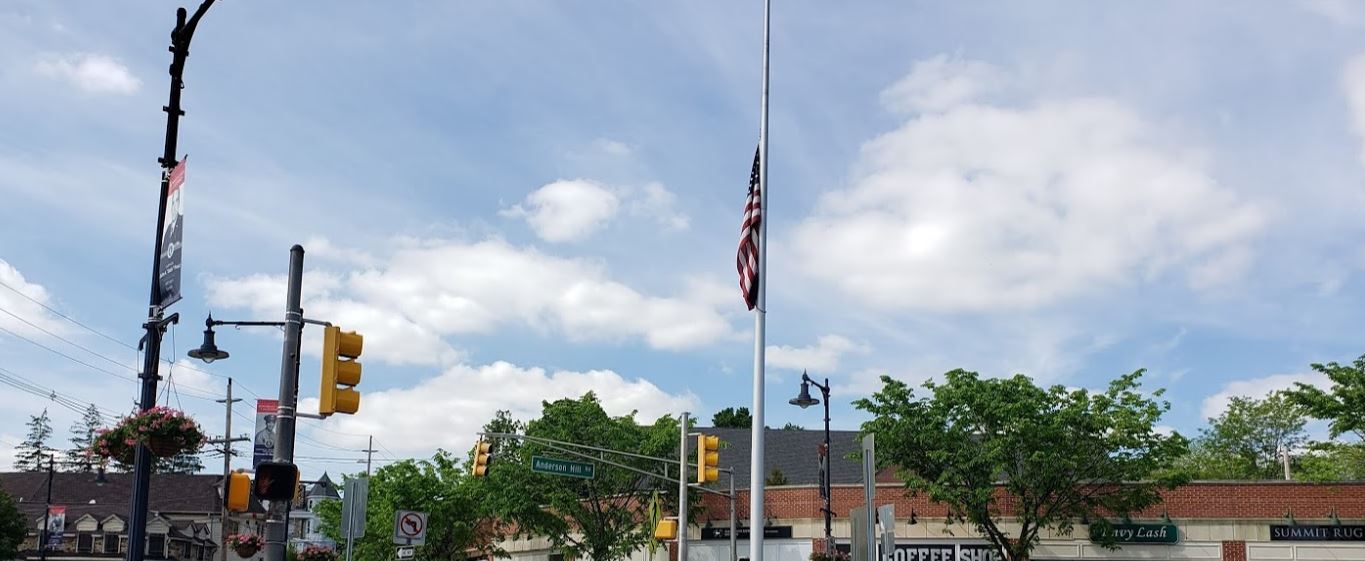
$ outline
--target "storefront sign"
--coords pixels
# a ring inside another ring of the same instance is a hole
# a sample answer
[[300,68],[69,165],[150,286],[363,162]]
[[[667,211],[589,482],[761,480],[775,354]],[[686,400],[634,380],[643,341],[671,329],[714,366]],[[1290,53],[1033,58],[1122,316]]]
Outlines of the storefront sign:
[[[1000,557],[994,546],[986,544],[938,544],[896,543],[893,555],[880,557],[888,561],[1000,561]],[[836,550],[847,553],[851,550],[847,542],[836,544]]]
[[[1175,544],[1179,542],[1179,534],[1177,526],[1173,524],[1111,524],[1109,534],[1117,544]],[[1101,542],[1102,535],[1100,526],[1091,526],[1090,531],[1090,539],[1094,542]]]
[[[764,539],[787,539],[793,537],[792,526],[765,526],[763,529]],[[728,540],[730,536],[728,527],[722,527],[702,528],[701,535],[701,540]],[[750,528],[746,527],[736,527],[736,539],[741,540],[748,540],[750,537]]]
[[1275,541],[1365,541],[1365,525],[1271,525],[1270,530],[1270,540]]

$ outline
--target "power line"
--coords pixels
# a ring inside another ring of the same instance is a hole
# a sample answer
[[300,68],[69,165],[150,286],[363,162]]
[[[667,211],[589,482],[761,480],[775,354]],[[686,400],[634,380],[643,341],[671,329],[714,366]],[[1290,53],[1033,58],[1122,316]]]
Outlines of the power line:
[[0,331],[56,354],[76,363],[83,365],[93,370],[128,381],[136,381],[135,378],[115,373],[93,365],[80,359],[71,356],[67,354],[21,335],[0,325]]
[[0,286],[4,287],[26,299],[38,305],[52,313],[68,321],[93,333],[125,347],[136,350],[136,348],[120,340],[92,328],[35,299],[10,285],[0,280]]
[[72,341],[54,333],[0,306],[0,311],[50,336],[97,357],[101,358],[120,367],[136,372],[136,368],[126,363],[111,358]]

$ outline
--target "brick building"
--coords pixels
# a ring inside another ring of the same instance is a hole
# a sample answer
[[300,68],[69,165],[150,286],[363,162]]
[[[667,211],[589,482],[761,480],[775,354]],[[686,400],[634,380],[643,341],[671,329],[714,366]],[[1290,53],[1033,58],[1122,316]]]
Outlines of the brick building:
[[[1158,539],[1133,538],[1114,552],[1091,543],[1087,526],[1079,523],[1071,536],[1045,534],[1032,556],[1038,561],[1143,561],[1147,560],[1236,561],[1365,561],[1365,482],[1320,484],[1278,481],[1261,482],[1195,482],[1165,494],[1163,503],[1121,524],[1139,533],[1166,533]],[[823,502],[819,494],[817,448],[823,437],[819,431],[770,430],[764,438],[770,480],[778,469],[787,483],[766,488],[764,515],[756,517],[765,529],[765,561],[806,561],[813,550],[823,549]],[[877,475],[876,505],[894,504],[896,515],[896,547],[889,561],[989,561],[994,558],[987,542],[964,524],[947,524],[946,508],[921,497],[907,497],[902,484],[888,471]],[[863,503],[860,463],[845,458],[857,448],[854,431],[837,431],[832,434],[831,466],[833,533],[837,548],[847,548],[851,528],[848,513]],[[707,513],[689,527],[689,561],[728,561],[728,499],[708,494],[702,498]],[[748,486],[749,433],[747,429],[702,429],[722,437],[721,466],[733,465],[736,471],[738,526],[749,527]],[[514,561],[559,561],[563,559],[542,538],[503,542]],[[748,540],[739,540],[739,557],[748,557]],[[631,559],[646,561],[649,555],[640,550]],[[661,552],[655,561],[677,561]]]

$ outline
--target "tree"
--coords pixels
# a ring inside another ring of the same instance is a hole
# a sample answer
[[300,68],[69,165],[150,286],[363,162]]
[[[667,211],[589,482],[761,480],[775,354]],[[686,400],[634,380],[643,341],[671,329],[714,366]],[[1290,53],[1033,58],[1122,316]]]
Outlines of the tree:
[[1295,388],[1286,392],[1289,400],[1304,408],[1307,414],[1315,418],[1329,420],[1330,435],[1334,439],[1343,434],[1352,433],[1359,439],[1365,440],[1365,356],[1361,356],[1349,365],[1341,365],[1335,362],[1325,364],[1311,364],[1312,369],[1327,376],[1333,384],[1329,391],[1298,382]]
[[27,524],[25,518],[18,509],[11,496],[4,491],[0,489],[0,559],[19,559],[19,551],[27,531]]
[[[422,559],[453,561],[486,557],[477,552],[491,553],[492,541],[479,539],[479,533],[488,513],[470,482],[468,471],[456,456],[439,449],[429,460],[405,460],[382,467],[370,478],[366,511],[364,515],[365,535],[355,541],[355,559],[389,559],[393,550],[391,539],[395,510],[414,510],[427,512],[429,517],[426,543],[418,548],[417,556]],[[324,533],[339,543],[346,543],[340,533],[341,501],[324,501],[318,508]]]
[[71,435],[69,439],[72,446],[65,452],[64,470],[72,472],[83,472],[87,473],[95,471],[100,462],[91,449],[95,437],[103,423],[102,415],[94,404],[90,404],[80,419],[73,423],[70,429]]
[[765,478],[765,486],[780,486],[788,484],[788,479],[782,471],[777,468],[773,468]]
[[1292,472],[1294,479],[1319,482],[1334,481],[1358,481],[1365,480],[1365,444],[1357,443],[1323,442],[1310,443],[1304,453],[1294,459]]
[[[542,536],[567,557],[605,561],[625,559],[652,539],[652,528],[641,522],[648,519],[650,500],[656,490],[668,498],[671,484],[617,467],[598,462],[593,479],[578,479],[530,472],[529,467],[531,455],[586,461],[531,441],[509,446],[505,441],[498,444],[488,476],[480,483],[501,519],[513,525],[518,536]],[[541,417],[526,424],[526,435],[658,457],[676,456],[679,428],[677,420],[664,416],[649,425],[639,425],[632,415],[609,417],[591,391],[580,398],[544,402]],[[659,472],[657,463],[639,458],[615,456],[612,461],[644,471]]]
[[[896,467],[911,493],[921,493],[947,506],[950,518],[968,522],[997,548],[1005,561],[1026,561],[1043,528],[1069,535],[1074,521],[1089,516],[1106,546],[1115,546],[1106,516],[1122,516],[1159,503],[1161,488],[1172,488],[1181,482],[1177,476],[1152,477],[1186,452],[1187,441],[1177,434],[1163,435],[1154,427],[1170,404],[1156,401],[1164,391],[1155,390],[1150,398],[1139,392],[1142,370],[1117,378],[1102,394],[1056,386],[1043,389],[1023,375],[1002,379],[981,379],[977,373],[957,369],[946,373],[944,384],[924,383],[932,397],[920,397],[905,383],[883,375],[883,388],[868,399],[860,399],[854,404],[874,417],[862,425],[862,433],[876,435],[878,465]],[[1005,525],[1004,517],[1012,517],[1017,525]]]
[[1191,477],[1199,479],[1256,480],[1283,478],[1283,454],[1288,450],[1298,449],[1308,442],[1308,435],[1304,428],[1307,420],[1301,408],[1281,393],[1271,393],[1264,400],[1238,396],[1230,399],[1227,409],[1216,418],[1209,419],[1209,427],[1201,430],[1201,435],[1194,441],[1191,454],[1176,464]]
[[712,422],[713,427],[720,428],[752,428],[752,417],[748,407],[740,407],[738,408],[730,407],[719,411],[713,415]]
[[794,423],[788,422],[782,428],[782,430],[793,430],[797,431],[806,430],[802,426]]
[[18,471],[32,472],[45,471],[49,468],[45,455],[50,449],[47,445],[47,441],[51,436],[52,432],[51,423],[45,408],[39,416],[31,416],[28,424],[28,434],[23,442],[16,447],[16,459],[13,467]]
[[204,469],[203,463],[197,452],[179,454],[165,458],[157,458],[154,468],[155,473],[168,473],[191,474],[198,473]]

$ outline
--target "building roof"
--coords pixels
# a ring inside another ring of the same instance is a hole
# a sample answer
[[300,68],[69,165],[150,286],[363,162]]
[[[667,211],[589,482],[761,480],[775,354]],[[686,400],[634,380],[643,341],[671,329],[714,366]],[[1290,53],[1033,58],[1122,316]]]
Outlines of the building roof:
[[[819,466],[818,451],[825,438],[822,430],[789,430],[768,428],[764,434],[765,463],[770,476],[773,469],[779,469],[787,481],[786,485],[815,485],[819,483]],[[700,427],[696,431],[720,436],[721,443],[719,468],[734,467],[736,489],[747,489],[749,485],[749,471],[751,447],[751,430],[746,428],[710,428]],[[832,484],[861,483],[861,462],[847,457],[859,449],[856,431],[831,430],[830,435],[831,450],[830,459]],[[728,484],[723,475],[719,484]]]
[[321,476],[308,490],[306,494],[307,498],[324,498],[341,499],[340,495],[335,484],[325,471]]
[[[96,473],[54,473],[52,488],[52,505],[65,505],[67,525],[71,525],[88,513],[100,521],[112,515],[126,521],[129,514],[133,482],[132,473],[106,473],[102,482]],[[207,474],[154,474],[149,491],[149,511],[164,513],[218,514],[222,506],[220,490],[222,476]],[[45,511],[48,473],[44,472],[0,472],[0,489],[11,495],[22,513],[30,517],[41,517]],[[252,511],[260,512],[260,505],[253,500]]]

